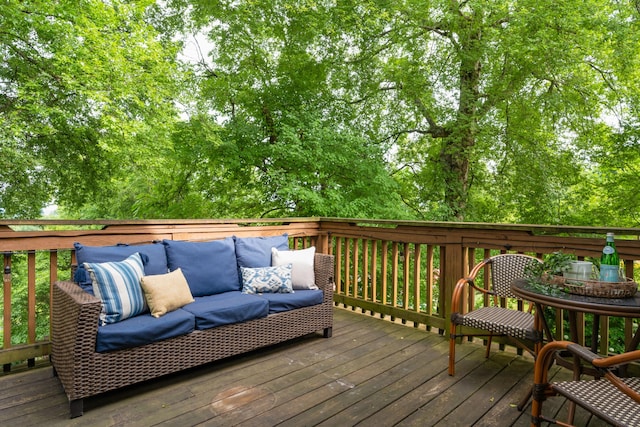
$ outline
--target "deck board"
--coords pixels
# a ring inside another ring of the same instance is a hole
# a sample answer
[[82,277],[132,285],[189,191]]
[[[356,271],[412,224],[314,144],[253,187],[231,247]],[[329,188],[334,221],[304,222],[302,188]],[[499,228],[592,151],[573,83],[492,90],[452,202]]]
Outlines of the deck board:
[[[447,375],[448,339],[435,333],[341,308],[335,308],[334,336],[328,340],[317,334],[100,395],[85,400],[85,415],[71,421],[68,417],[68,403],[58,379],[53,377],[51,366],[0,376],[0,425],[99,426],[205,425],[210,426],[393,426],[529,426],[530,408],[520,413],[515,405],[528,391],[532,382],[533,362],[529,356],[520,356],[508,351],[493,351],[489,359],[484,358],[484,350],[480,345],[468,343],[457,346],[456,376]],[[545,414],[567,413],[562,399],[556,398],[545,403]],[[578,410],[579,425],[600,426],[604,423],[591,421]],[[554,368],[553,374],[568,375],[565,370]]]

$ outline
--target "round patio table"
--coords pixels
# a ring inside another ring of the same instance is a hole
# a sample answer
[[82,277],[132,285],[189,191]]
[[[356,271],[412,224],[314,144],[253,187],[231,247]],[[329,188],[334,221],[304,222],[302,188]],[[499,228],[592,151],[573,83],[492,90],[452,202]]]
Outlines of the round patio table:
[[[640,293],[628,298],[606,298],[585,296],[563,292],[552,295],[544,294],[539,287],[532,286],[524,279],[517,279],[511,285],[514,294],[536,305],[536,323],[538,330],[547,334],[549,339],[553,339],[544,316],[543,306],[547,306],[568,310],[571,337],[571,341],[578,342],[577,317],[578,312],[594,314],[591,350],[597,354],[597,340],[599,329],[599,316],[606,316],[633,318],[640,318]],[[632,350],[636,348],[640,339],[639,328],[634,335],[626,351]]]

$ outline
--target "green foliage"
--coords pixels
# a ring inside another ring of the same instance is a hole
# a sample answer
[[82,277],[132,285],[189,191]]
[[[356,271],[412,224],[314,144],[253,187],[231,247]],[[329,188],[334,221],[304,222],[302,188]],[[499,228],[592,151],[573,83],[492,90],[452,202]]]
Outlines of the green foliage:
[[95,193],[108,192],[110,180],[124,169],[131,170],[154,153],[154,143],[167,122],[176,116],[172,102],[178,92],[179,71],[174,60],[179,44],[158,41],[157,32],[145,22],[145,14],[152,1],[124,2],[83,1],[42,2],[9,0],[0,4],[0,48],[4,61],[0,68],[0,146],[2,150],[2,166],[0,170],[0,217],[37,217],[42,207],[54,199],[72,206],[80,206]]
[[[271,153],[270,143],[292,148],[294,134],[312,135],[317,126],[349,136],[378,151],[377,161],[397,183],[394,192],[402,201],[406,215],[426,219],[457,219],[541,223],[593,223],[595,212],[592,207],[615,203],[620,199],[606,195],[595,200],[593,194],[599,184],[594,174],[605,157],[599,155],[618,132],[618,126],[603,120],[615,114],[619,124],[630,129],[637,129],[637,115],[630,107],[637,96],[637,68],[624,66],[638,62],[637,10],[624,3],[551,1],[499,2],[345,2],[339,4],[271,1],[210,2],[181,0],[169,4],[190,15],[196,26],[204,25],[212,43],[211,64],[203,71],[203,91],[215,112],[231,119],[226,126],[240,126],[245,145],[262,161]],[[612,157],[634,171],[635,156],[616,155]],[[304,194],[295,184],[286,186],[286,193]],[[282,176],[265,178],[265,183],[281,183]],[[321,141],[333,149],[331,136]],[[630,219],[624,214],[615,216],[625,223]]]
[[569,270],[569,267],[572,261],[575,261],[576,257],[572,254],[566,254],[560,251],[556,251],[545,255],[542,263],[532,263],[526,266],[525,270],[527,277],[538,280],[545,274],[551,276],[560,275]]
[[[6,61],[0,65],[0,217],[37,217],[42,207],[53,200],[71,217],[136,218],[274,216],[333,216],[408,219],[637,226],[640,201],[635,183],[640,166],[638,101],[640,97],[640,15],[630,2],[575,1],[470,1],[330,2],[169,0],[46,2],[8,0],[0,5],[0,49]],[[182,63],[178,55],[190,32],[207,37],[199,63]]]

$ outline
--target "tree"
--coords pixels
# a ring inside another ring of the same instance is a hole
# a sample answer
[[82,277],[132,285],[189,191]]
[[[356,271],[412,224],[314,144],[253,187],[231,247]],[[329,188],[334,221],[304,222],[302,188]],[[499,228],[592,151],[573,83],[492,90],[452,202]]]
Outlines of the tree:
[[[307,3],[301,2],[224,4],[220,2],[179,2],[170,2],[178,11],[172,14],[191,18],[195,26],[206,25],[213,48],[210,59],[201,63],[197,74],[202,78],[200,111],[210,112],[222,126],[220,137],[227,145],[225,164],[227,191],[238,196],[231,205],[238,212],[252,213],[256,216],[308,216],[312,215],[362,217],[405,218],[409,216],[398,196],[397,186],[385,167],[385,146],[374,139],[367,123],[361,120],[346,102],[336,102],[331,73],[335,72],[337,55],[327,46],[319,46],[317,38],[331,22],[332,15],[306,14]],[[208,160],[217,164],[219,158]]]
[[[321,2],[177,0],[171,3],[175,8],[189,5],[193,22],[206,28],[214,47],[207,79],[215,111],[262,127],[264,139],[271,144],[280,141],[280,125],[294,114],[305,129],[317,116],[300,117],[299,105],[321,113],[323,127],[351,132],[387,156],[389,171],[401,188],[402,199],[418,218],[554,222],[592,220],[591,214],[567,215],[566,205],[573,195],[585,191],[589,171],[599,169],[598,152],[617,153],[606,148],[620,127],[637,129],[637,113],[632,109],[638,92],[634,82],[639,50],[638,12],[630,2],[574,1],[474,1],[470,0]],[[605,118],[616,115],[618,124],[607,123]]]
[[[42,206],[53,199],[67,207],[72,215],[112,217],[275,216],[311,215],[575,224],[637,225],[638,199],[634,180],[638,170],[639,12],[631,2],[524,0],[341,1],[213,0],[38,2],[9,0],[0,5],[0,49],[7,60],[0,65],[0,140],[3,166],[0,170],[0,216],[11,217],[36,216]],[[212,46],[199,64],[181,64],[176,58],[183,41],[174,41],[177,33],[205,32]]]
[[80,206],[91,200],[108,199],[113,193],[114,177],[136,172],[167,138],[167,128],[177,117],[174,104],[181,78],[175,59],[180,46],[160,36],[151,23],[154,1],[25,1],[10,0],[0,3],[0,50],[4,59],[0,65],[0,147],[2,151],[0,173],[0,217],[38,217],[43,206],[54,200],[72,206]]

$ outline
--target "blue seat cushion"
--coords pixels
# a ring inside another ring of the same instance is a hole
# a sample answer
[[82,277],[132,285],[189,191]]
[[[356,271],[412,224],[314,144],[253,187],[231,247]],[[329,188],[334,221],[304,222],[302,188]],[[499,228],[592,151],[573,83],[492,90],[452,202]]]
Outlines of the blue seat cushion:
[[168,273],[168,265],[164,247],[161,243],[138,245],[134,245],[120,244],[112,246],[87,246],[77,242],[74,243],[76,258],[78,266],[74,278],[75,281],[86,291],[93,294],[92,281],[90,276],[83,266],[84,262],[93,263],[116,262],[122,261],[137,252],[140,253],[144,266],[144,271],[146,275],[164,274]]
[[314,305],[323,303],[323,290],[295,290],[294,293],[265,293],[255,295],[258,297],[268,300],[269,304],[269,313],[271,314]]
[[203,242],[199,242],[164,240],[169,267],[171,271],[181,268],[193,296],[198,297],[211,295],[231,291],[239,291],[241,287],[236,265],[234,240],[230,237],[225,239]]
[[253,268],[266,267],[271,266],[271,255],[273,246],[279,250],[288,250],[288,236],[286,233],[280,236],[258,237],[253,237],[241,238],[234,236],[236,254],[238,267]]
[[269,309],[268,301],[262,298],[252,295],[243,294],[238,291],[233,291],[219,294],[195,298],[195,302],[185,305],[182,309],[190,312],[195,315],[196,329],[202,330],[224,325],[228,324],[239,323],[250,320],[267,316]]
[[139,346],[189,333],[193,331],[195,327],[195,317],[193,314],[181,309],[178,309],[158,318],[153,317],[150,313],[143,314],[118,322],[98,327],[96,347],[96,351],[100,352],[104,352]]

